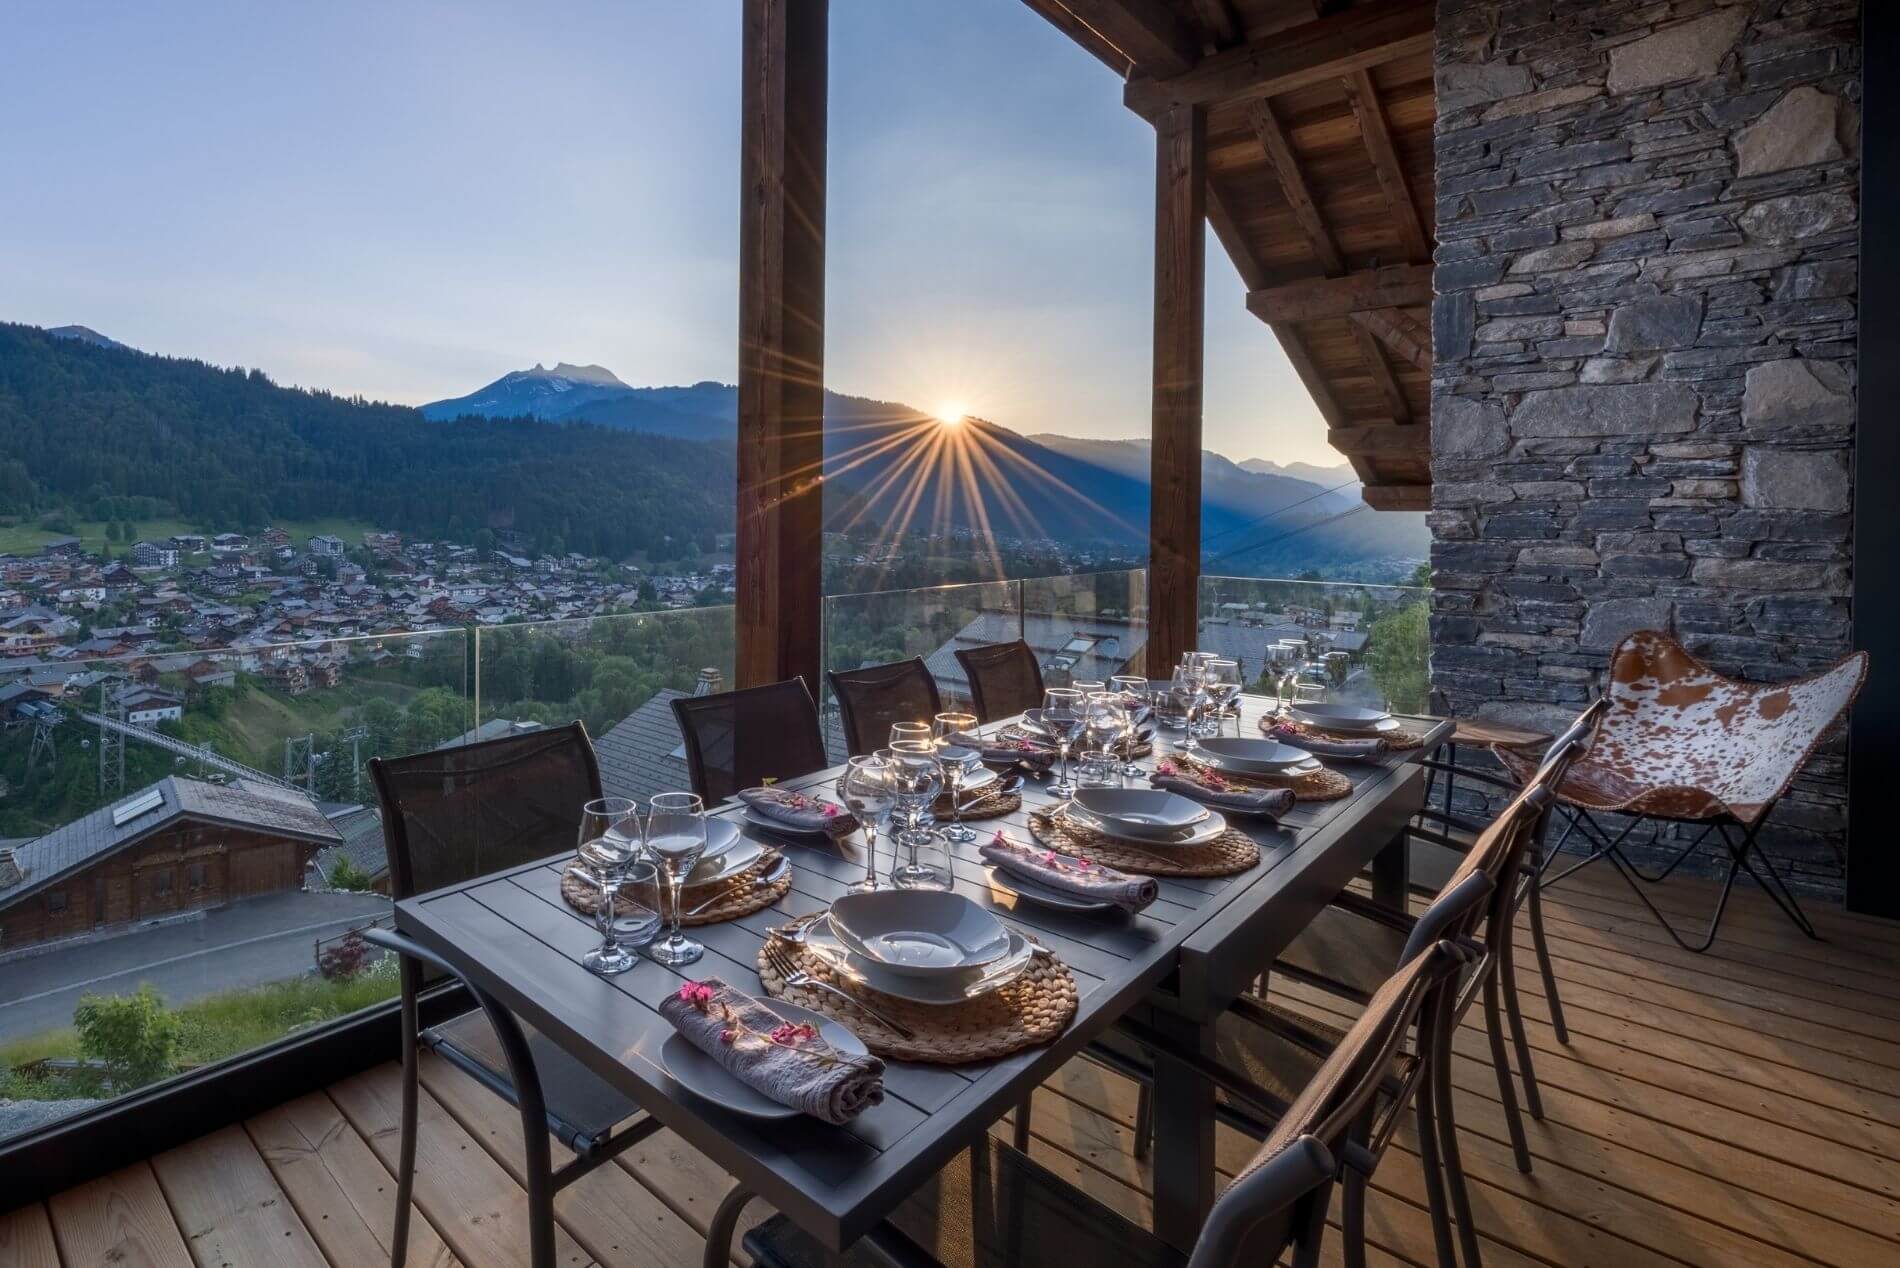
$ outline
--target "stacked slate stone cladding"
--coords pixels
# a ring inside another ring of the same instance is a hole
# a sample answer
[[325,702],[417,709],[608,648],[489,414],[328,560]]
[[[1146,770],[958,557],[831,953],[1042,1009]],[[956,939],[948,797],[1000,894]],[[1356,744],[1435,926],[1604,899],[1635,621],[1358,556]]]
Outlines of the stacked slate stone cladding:
[[[1600,689],[1609,651],[1634,628],[1668,629],[1722,671],[1767,680],[1806,674],[1849,650],[1851,469],[1856,371],[1859,6],[1854,0],[1440,0],[1437,57],[1432,678],[1455,711],[1557,729]],[[1845,817],[1844,765],[1838,743],[1814,758],[1763,836],[1778,859],[1811,889],[1838,890]]]

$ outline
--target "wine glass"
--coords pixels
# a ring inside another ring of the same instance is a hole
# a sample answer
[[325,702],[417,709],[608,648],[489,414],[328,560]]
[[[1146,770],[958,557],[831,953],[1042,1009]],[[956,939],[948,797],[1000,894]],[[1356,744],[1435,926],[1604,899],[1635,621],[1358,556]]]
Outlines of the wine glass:
[[859,821],[866,838],[866,875],[850,887],[854,891],[867,891],[876,889],[876,844],[879,831],[888,826],[890,816],[897,803],[894,765],[889,756],[889,750],[881,750],[875,754],[850,757],[838,789],[847,807]]
[[1197,665],[1183,664],[1175,668],[1171,677],[1169,689],[1170,697],[1184,717],[1183,735],[1177,746],[1180,751],[1192,753],[1199,749],[1196,733],[1204,688],[1203,673]]
[[1069,687],[1083,693],[1084,697],[1090,694],[1106,690],[1106,685],[1103,681],[1093,680],[1070,680]]
[[705,948],[695,940],[684,936],[681,930],[683,884],[707,845],[707,832],[703,802],[697,794],[676,792],[654,795],[647,823],[646,845],[667,880],[671,912],[670,937],[649,948],[648,954],[658,963],[676,967],[700,960]]
[[[1233,659],[1214,658],[1206,661],[1203,667],[1204,681],[1214,708],[1215,736],[1224,732],[1224,723],[1227,707],[1239,698],[1243,686],[1239,664]],[[1238,715],[1236,711],[1236,736],[1241,736]]]
[[1073,688],[1048,688],[1044,693],[1040,717],[1043,727],[1057,743],[1061,765],[1058,781],[1049,787],[1050,794],[1066,801],[1073,798],[1075,787],[1070,779],[1069,762],[1071,748],[1082,733],[1085,726],[1083,693]]
[[1142,675],[1117,675],[1110,679],[1112,688],[1121,694],[1125,715],[1125,726],[1122,740],[1129,756],[1119,770],[1125,779],[1140,776],[1144,769],[1131,757],[1142,726],[1152,714],[1149,679]]
[[978,724],[974,715],[958,712],[944,712],[934,716],[934,732],[938,758],[952,800],[953,824],[943,832],[951,842],[966,843],[976,840],[977,833],[961,823],[961,794],[970,777],[981,765],[981,750],[964,741]]
[[892,744],[890,749],[895,765],[895,779],[898,802],[904,809],[907,826],[895,839],[909,851],[908,861],[893,865],[892,882],[899,888],[918,888],[935,879],[936,872],[919,861],[919,849],[932,841],[932,833],[923,827],[924,816],[942,790],[943,776],[935,744],[928,740],[920,741],[905,740]]
[[574,874],[598,887],[601,895],[595,918],[602,935],[601,945],[582,956],[582,965],[600,975],[612,975],[627,971],[636,963],[636,957],[620,944],[614,921],[615,896],[630,867],[640,855],[642,833],[637,804],[633,799],[613,797],[591,800],[583,806],[579,828]]
[[1100,691],[1088,694],[1085,705],[1085,732],[1087,741],[1093,751],[1089,764],[1092,769],[1099,767],[1101,773],[1094,777],[1110,783],[1119,772],[1119,765],[1114,748],[1123,737],[1127,726],[1127,712],[1119,692]]
[[918,721],[892,723],[887,741],[893,745],[903,742],[929,742],[934,738],[932,724],[928,722]]

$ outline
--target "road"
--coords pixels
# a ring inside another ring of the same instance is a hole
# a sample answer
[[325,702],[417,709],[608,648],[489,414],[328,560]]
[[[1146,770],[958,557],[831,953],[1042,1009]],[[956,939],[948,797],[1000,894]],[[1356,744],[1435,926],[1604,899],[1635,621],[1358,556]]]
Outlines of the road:
[[69,1025],[74,1007],[84,992],[127,994],[149,981],[172,1007],[227,990],[294,978],[313,967],[313,941],[389,912],[389,901],[375,894],[288,892],[242,900],[207,913],[203,919],[150,929],[0,964],[0,1043]]

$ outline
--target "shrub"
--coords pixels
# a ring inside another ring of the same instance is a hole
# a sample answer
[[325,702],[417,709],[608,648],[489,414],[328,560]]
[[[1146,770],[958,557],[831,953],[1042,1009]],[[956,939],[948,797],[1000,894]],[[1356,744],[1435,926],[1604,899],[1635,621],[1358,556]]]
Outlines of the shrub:
[[352,930],[323,948],[318,955],[318,969],[323,978],[330,981],[341,981],[352,977],[362,968],[369,955],[370,947],[358,930]]
[[153,1082],[174,1072],[181,1025],[148,982],[131,995],[119,997],[84,994],[74,1012],[74,1023],[84,1055],[105,1064],[117,1090],[123,1090]]
[[338,857],[332,864],[328,874],[328,880],[333,888],[346,891],[369,892],[372,887],[371,877],[345,857]]

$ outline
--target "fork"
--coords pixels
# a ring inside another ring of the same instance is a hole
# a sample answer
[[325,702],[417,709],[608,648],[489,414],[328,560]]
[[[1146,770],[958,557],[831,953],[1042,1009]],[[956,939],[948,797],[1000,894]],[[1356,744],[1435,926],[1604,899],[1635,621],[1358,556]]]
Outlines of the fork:
[[915,1039],[915,1032],[876,1010],[861,1000],[840,988],[822,980],[797,966],[775,931],[765,942],[766,961],[779,976],[783,985],[790,988],[810,988],[826,992],[839,997],[865,1015],[904,1039]]

